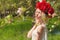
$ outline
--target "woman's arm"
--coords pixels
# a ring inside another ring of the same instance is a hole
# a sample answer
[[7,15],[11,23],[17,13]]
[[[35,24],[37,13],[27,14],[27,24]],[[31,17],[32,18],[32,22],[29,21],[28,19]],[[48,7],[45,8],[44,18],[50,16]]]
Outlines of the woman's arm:
[[37,40],[41,40],[42,38],[43,33],[45,28],[44,26],[40,26],[42,27],[38,28],[38,33]]
[[31,38],[33,30],[37,27],[36,26],[35,24],[29,32],[28,31],[27,37],[30,38]]

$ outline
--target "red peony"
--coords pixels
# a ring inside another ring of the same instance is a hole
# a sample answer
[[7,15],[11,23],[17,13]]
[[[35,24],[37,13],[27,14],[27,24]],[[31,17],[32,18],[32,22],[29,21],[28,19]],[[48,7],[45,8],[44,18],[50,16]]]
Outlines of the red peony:
[[53,14],[54,13],[54,9],[52,8],[50,4],[44,1],[42,2],[37,2],[36,5],[36,10],[37,8],[44,12],[48,14]]
[[54,12],[54,10],[51,6],[48,11],[48,14],[53,14]]

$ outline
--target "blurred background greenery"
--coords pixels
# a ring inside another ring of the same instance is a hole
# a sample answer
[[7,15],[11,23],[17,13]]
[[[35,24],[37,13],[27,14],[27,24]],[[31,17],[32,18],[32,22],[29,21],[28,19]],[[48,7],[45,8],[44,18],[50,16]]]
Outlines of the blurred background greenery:
[[[32,40],[30,39],[29,39],[26,37],[27,33],[32,27],[34,24],[34,14],[33,16],[35,9],[35,5],[38,0],[0,0],[0,40]],[[48,40],[60,40],[60,0],[47,0],[47,2],[49,2],[51,4],[55,11],[56,15],[56,16],[48,20],[47,24],[48,32]]]

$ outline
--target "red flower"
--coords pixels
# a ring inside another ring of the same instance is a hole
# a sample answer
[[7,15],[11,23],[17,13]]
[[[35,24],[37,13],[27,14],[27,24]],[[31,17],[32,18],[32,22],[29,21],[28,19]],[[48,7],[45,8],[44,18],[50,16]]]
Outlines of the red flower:
[[47,13],[52,15],[54,12],[54,10],[51,6],[48,11],[49,12]]
[[36,4],[36,8],[39,8],[39,10],[41,6],[41,2],[37,2]]
[[50,4],[45,1],[41,2],[37,2],[36,5],[36,10],[37,8],[44,12],[48,14],[53,14],[54,13],[54,9],[52,8]]

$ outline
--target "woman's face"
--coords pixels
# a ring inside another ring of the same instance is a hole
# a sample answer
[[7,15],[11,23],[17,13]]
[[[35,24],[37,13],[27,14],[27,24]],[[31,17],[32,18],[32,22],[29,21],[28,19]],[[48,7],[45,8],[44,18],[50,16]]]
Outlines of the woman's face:
[[41,18],[42,14],[42,11],[38,9],[36,9],[35,14],[35,18]]

